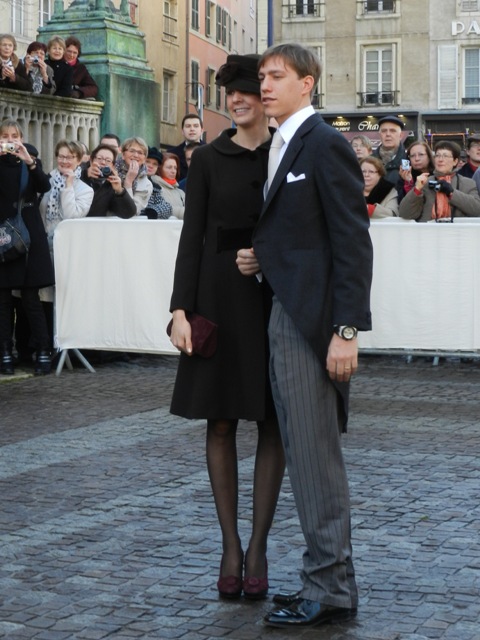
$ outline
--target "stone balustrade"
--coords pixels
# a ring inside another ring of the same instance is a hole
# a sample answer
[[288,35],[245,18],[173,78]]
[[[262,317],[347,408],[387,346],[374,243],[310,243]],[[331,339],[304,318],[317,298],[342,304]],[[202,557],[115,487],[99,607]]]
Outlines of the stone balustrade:
[[76,140],[85,143],[90,150],[97,145],[101,136],[100,129],[100,124],[104,103],[45,95],[37,95],[26,92],[12,90],[0,89],[0,121],[7,119],[14,119],[19,123],[24,132],[24,140],[35,146],[39,151],[44,168],[47,172],[55,168],[54,151],[56,143],[61,139]]

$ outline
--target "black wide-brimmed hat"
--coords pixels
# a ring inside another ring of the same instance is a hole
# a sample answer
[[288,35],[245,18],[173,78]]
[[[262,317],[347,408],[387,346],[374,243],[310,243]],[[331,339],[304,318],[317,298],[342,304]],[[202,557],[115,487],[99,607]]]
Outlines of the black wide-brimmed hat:
[[221,66],[215,77],[216,84],[227,88],[260,95],[260,84],[257,67],[260,56],[257,54],[237,55],[235,54],[227,56],[227,60],[225,64]]
[[155,147],[148,147],[147,159],[149,158],[157,160],[160,164],[161,164],[163,160],[163,156],[161,152]]

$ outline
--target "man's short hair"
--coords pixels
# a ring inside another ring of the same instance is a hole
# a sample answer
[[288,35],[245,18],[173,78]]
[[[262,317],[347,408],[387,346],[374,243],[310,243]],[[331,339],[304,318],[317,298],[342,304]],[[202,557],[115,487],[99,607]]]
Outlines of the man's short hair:
[[301,78],[308,76],[313,76],[315,87],[320,79],[321,71],[321,63],[317,56],[309,49],[297,44],[281,44],[270,47],[262,54],[258,63],[258,68],[261,68],[267,60],[277,57],[281,58],[284,62],[294,69],[298,76]]
[[183,128],[186,121],[186,120],[191,119],[198,119],[202,128],[203,128],[203,124],[202,120],[198,114],[192,113],[187,113],[182,119],[181,128]]
[[101,136],[102,141],[104,139],[115,139],[117,143],[118,147],[122,146],[121,145],[121,142],[120,137],[113,133],[106,133]]

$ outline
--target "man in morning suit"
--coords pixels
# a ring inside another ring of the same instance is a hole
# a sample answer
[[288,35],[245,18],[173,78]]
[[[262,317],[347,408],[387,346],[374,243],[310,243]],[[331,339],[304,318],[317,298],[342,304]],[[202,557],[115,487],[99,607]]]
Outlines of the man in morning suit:
[[[272,388],[286,454],[289,475],[307,548],[303,556],[302,587],[298,594],[278,594],[273,600],[282,606],[271,611],[263,621],[269,626],[290,628],[311,626],[353,618],[357,611],[358,597],[352,560],[348,482],[341,449],[341,434],[347,424],[349,378],[357,369],[357,330],[371,330],[369,302],[373,253],[368,230],[369,220],[363,195],[363,180],[355,154],[344,137],[324,122],[311,106],[310,96],[320,77],[320,63],[313,53],[299,45],[285,44],[268,49],[258,61],[262,100],[267,115],[276,119],[283,140],[278,167],[272,179],[269,157],[269,181],[262,213],[253,237],[253,248],[238,251],[237,263],[243,275],[252,275],[260,270],[274,291],[273,305],[269,328]],[[272,159],[275,136],[270,153]]]

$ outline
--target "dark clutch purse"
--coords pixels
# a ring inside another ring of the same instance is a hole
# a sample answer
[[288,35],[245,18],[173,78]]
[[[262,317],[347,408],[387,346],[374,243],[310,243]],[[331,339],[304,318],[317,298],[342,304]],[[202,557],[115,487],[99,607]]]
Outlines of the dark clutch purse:
[[[215,353],[217,345],[217,335],[218,325],[212,322],[199,314],[190,312],[186,312],[186,318],[191,326],[191,334],[193,353],[202,357],[207,358],[211,357]],[[172,328],[173,320],[171,320],[167,326],[166,332],[170,337]]]

